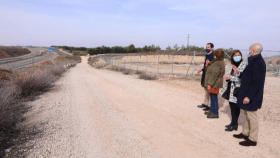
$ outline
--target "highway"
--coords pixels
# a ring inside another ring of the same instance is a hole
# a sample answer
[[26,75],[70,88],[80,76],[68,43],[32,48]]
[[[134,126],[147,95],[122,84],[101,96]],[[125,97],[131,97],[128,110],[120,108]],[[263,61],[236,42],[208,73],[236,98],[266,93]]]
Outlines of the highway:
[[38,47],[34,48],[35,47],[31,47],[27,48],[31,51],[31,53],[26,55],[15,57],[10,58],[0,59],[0,68],[4,69],[15,70],[21,69],[24,68],[29,67],[37,63],[47,60],[52,60],[60,54],[62,53],[60,52],[49,52],[48,53],[47,48],[42,47]]

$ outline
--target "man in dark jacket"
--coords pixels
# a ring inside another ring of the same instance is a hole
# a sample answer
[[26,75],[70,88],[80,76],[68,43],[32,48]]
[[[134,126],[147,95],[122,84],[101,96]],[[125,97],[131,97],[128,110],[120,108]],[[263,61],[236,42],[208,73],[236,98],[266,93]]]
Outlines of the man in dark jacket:
[[204,108],[205,111],[206,109],[206,111],[210,109],[209,106],[209,104],[210,96],[206,87],[205,86],[205,77],[207,68],[210,62],[213,61],[214,57],[214,44],[212,43],[207,43],[206,45],[206,49],[204,53],[205,53],[205,58],[203,68],[198,71],[198,73],[201,73],[202,72],[201,82],[201,86],[203,87],[205,92],[204,97],[204,102],[200,105],[197,106],[200,108]]
[[232,136],[239,139],[246,139],[238,144],[244,146],[256,146],[258,138],[258,120],[257,111],[261,108],[263,100],[263,96],[265,80],[266,72],[266,65],[261,53],[263,49],[262,45],[258,43],[254,43],[250,48],[250,55],[248,59],[248,65],[244,71],[241,77],[241,85],[240,89],[237,89],[237,102],[240,107],[244,112],[245,116],[245,120],[243,125],[243,129],[242,133]]

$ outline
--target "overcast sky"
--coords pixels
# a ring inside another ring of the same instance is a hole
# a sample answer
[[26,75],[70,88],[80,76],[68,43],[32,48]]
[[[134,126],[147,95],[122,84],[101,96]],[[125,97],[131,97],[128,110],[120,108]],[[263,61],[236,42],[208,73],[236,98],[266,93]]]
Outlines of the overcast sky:
[[230,47],[243,49],[248,47],[253,42],[258,41],[264,44],[265,49],[280,50],[280,15],[279,11],[280,1],[276,0],[199,0],[94,0],[0,0],[0,45],[65,45],[93,47],[103,45],[127,45],[133,43],[137,46],[142,46],[148,44],[154,44],[159,45],[164,48],[169,45],[173,46],[175,44],[181,45],[187,43],[187,34],[191,33],[190,44],[194,45],[203,46],[206,42],[211,41],[215,43],[216,47],[230,48]]

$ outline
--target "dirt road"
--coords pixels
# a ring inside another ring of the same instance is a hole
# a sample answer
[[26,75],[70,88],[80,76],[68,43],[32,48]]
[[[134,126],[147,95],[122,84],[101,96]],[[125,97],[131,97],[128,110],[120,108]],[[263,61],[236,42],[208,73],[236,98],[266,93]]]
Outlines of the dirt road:
[[[207,120],[202,111],[195,106],[203,99],[199,91],[195,91],[193,88],[187,89],[166,84],[159,81],[146,81],[138,79],[134,76],[128,76],[115,72],[104,70],[98,70],[89,66],[84,57],[82,63],[69,71],[57,82],[55,90],[49,92],[36,101],[32,102],[33,108],[27,115],[27,120],[29,125],[41,123],[44,127],[44,135],[35,141],[35,147],[28,152],[28,157],[78,157],[101,158],[139,158],[143,157],[160,158],[200,158],[204,157],[211,158],[225,157],[230,158],[241,158],[245,157],[252,158],[264,157],[275,158],[280,156],[277,146],[279,146],[279,127],[262,122],[260,122],[261,131],[259,143],[257,147],[244,148],[238,145],[239,140],[233,139],[232,134],[224,132],[224,125],[228,123],[230,118],[225,114],[221,112],[221,118],[217,120]],[[196,87],[199,83],[193,82]]]

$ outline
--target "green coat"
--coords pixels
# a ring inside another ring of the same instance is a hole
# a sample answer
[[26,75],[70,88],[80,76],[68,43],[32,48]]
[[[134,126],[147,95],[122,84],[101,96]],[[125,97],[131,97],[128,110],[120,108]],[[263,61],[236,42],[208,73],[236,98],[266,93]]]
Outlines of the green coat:
[[223,86],[223,77],[225,73],[225,62],[222,60],[214,60],[213,63],[208,66],[205,79],[205,87],[207,87],[209,85],[214,88],[222,88]]

